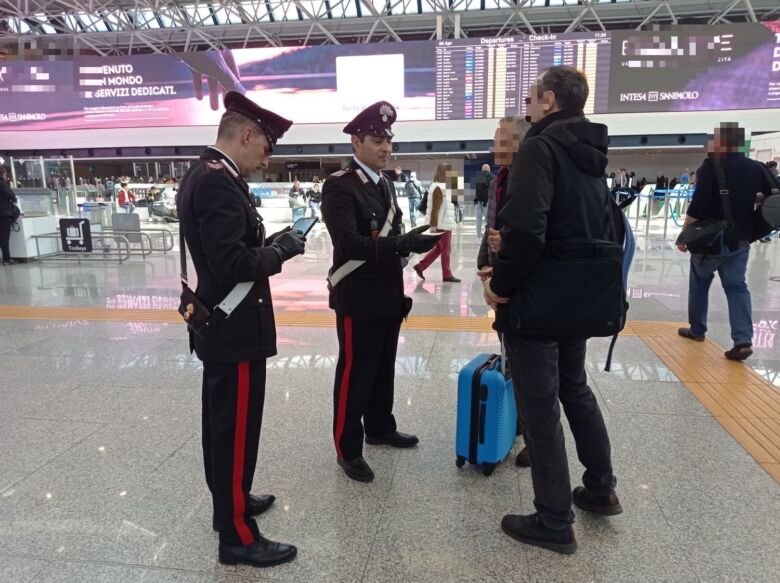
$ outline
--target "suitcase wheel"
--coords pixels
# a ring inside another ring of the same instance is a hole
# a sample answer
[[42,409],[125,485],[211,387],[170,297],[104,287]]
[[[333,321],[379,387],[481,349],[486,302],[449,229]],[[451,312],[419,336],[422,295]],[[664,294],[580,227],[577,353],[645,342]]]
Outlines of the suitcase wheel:
[[482,469],[482,474],[486,477],[490,476],[494,471],[496,466],[495,464],[483,464]]
[[457,456],[456,461],[456,466],[459,468],[463,467],[465,463],[466,459],[465,457],[461,456]]

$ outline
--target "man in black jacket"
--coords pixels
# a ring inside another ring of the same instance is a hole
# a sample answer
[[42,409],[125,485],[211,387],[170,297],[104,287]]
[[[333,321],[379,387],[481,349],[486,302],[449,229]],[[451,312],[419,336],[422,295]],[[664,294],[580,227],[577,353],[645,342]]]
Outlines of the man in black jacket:
[[0,174],[0,249],[2,253],[2,265],[10,265],[16,263],[12,260],[9,247],[11,228],[14,216],[15,206],[17,199],[10,186],[8,174],[6,168],[2,167]]
[[275,142],[293,123],[261,108],[239,93],[229,91],[224,100],[226,110],[220,122],[216,145],[205,150],[184,176],[176,199],[180,224],[198,276],[197,296],[209,309],[218,306],[238,283],[253,282],[251,289],[229,317],[214,324],[204,338],[190,334],[190,344],[203,364],[203,403],[202,436],[206,480],[212,494],[214,513],[213,527],[219,531],[219,561],[226,564],[242,563],[264,567],[292,560],[297,552],[294,546],[271,541],[261,536],[253,516],[266,511],[274,501],[274,496],[254,496],[250,494],[256,464],[265,393],[266,358],[276,354],[276,336],[269,277],[280,272],[283,262],[304,252],[304,240],[300,234],[287,230],[266,238],[262,219],[257,212],[243,177],[268,166],[268,160]]
[[404,297],[402,258],[411,252],[422,253],[433,248],[438,237],[422,234],[429,226],[420,227],[404,235],[401,230],[402,216],[392,183],[381,173],[392,152],[392,125],[396,117],[395,108],[388,102],[378,102],[362,112],[343,129],[350,136],[355,157],[347,168],[331,175],[324,182],[321,211],[333,244],[333,266],[329,273],[330,307],[336,311],[339,352],[334,388],[333,431],[338,463],[348,477],[356,481],[371,482],[375,474],[362,456],[365,423],[366,443],[401,448],[414,447],[418,442],[418,437],[398,432],[393,414],[395,361],[401,322],[411,308],[411,299]]
[[[578,340],[524,335],[510,323],[509,312],[520,299],[514,295],[521,283],[533,269],[548,244],[578,238],[593,238],[593,233],[605,233],[610,216],[607,204],[609,194],[604,178],[607,161],[607,127],[586,120],[582,112],[589,92],[586,76],[571,67],[560,66],[549,69],[537,79],[527,100],[532,126],[513,161],[508,178],[507,199],[499,215],[501,223],[501,246],[486,293],[498,310],[496,328],[504,334],[511,373],[520,395],[520,412],[531,463],[536,513],[527,516],[507,515],[502,521],[502,530],[519,541],[564,553],[574,553],[577,545],[573,529],[572,500],[580,509],[608,516],[623,511],[615,494],[616,480],[612,470],[609,438],[597,401],[587,383],[585,367],[586,339]],[[562,404],[576,442],[579,459],[586,469],[582,485],[572,492],[558,400]]]
[[[734,221],[733,228],[729,229],[718,243],[720,253],[707,255],[692,253],[690,264],[688,311],[690,327],[678,329],[679,335],[695,341],[704,341],[707,329],[708,293],[716,271],[719,275],[727,300],[731,333],[734,346],[724,353],[727,359],[741,361],[751,356],[753,331],[751,298],[746,279],[750,243],[753,238],[753,218],[755,204],[771,193],[772,184],[768,184],[760,162],[749,159],[740,149],[744,147],[745,139],[744,129],[731,122],[726,122],[716,129],[709,156],[697,171],[697,183],[693,198],[688,209],[683,229],[703,219],[724,219],[724,211],[720,193],[721,187],[729,190],[728,204]],[[726,184],[719,185],[716,175],[716,164],[722,169]],[[684,244],[678,244],[678,249],[683,252],[689,251]]]

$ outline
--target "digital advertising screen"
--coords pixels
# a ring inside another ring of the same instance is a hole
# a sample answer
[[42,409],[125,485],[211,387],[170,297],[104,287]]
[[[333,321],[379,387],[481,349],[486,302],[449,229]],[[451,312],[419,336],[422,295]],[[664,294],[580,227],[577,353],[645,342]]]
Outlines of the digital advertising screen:
[[399,121],[434,120],[435,98],[435,63],[430,41],[415,42],[246,49],[163,55],[139,55],[116,57],[77,57],[74,61],[7,62],[0,69],[0,112],[0,129],[45,130],[99,128],[195,126],[218,124],[222,111],[222,95],[229,90],[241,91],[262,106],[299,123],[346,123],[364,108],[384,98],[396,106]]
[[103,128],[212,126],[220,121],[223,93],[233,89],[299,124],[346,123],[365,107],[379,100],[389,100],[397,109],[399,121],[492,119],[525,114],[525,100],[535,80],[545,69],[557,65],[571,65],[585,72],[590,82],[590,95],[585,107],[585,114],[780,108],[780,21],[766,23],[676,27],[657,31],[607,31],[516,35],[507,37],[366,44],[278,47],[186,53],[100,57],[78,56],[69,60],[27,61],[0,60],[0,130],[57,130]]
[[614,31],[612,45],[612,72],[610,80],[608,112],[612,113],[629,112],[695,111],[772,108],[780,107],[780,20],[769,23],[679,27],[660,31]]

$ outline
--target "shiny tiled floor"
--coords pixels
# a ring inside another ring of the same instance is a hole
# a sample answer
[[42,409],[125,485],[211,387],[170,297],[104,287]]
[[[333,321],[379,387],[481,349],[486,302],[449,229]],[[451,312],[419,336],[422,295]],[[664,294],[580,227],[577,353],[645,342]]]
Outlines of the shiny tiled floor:
[[[602,372],[607,341],[591,341],[587,367],[610,431],[624,514],[607,520],[578,513],[579,552],[570,558],[519,545],[501,533],[498,524],[503,513],[532,511],[530,473],[505,462],[490,479],[454,464],[455,377],[461,365],[475,353],[497,349],[491,332],[403,331],[397,361],[396,411],[401,429],[418,433],[421,447],[401,452],[367,445],[365,454],[378,476],[370,486],[351,482],[337,470],[330,433],[331,390],[337,351],[335,329],[292,326],[279,329],[279,355],[268,362],[268,388],[255,491],[276,493],[279,502],[259,522],[263,534],[296,543],[301,551],[296,562],[268,570],[223,567],[216,562],[216,539],[210,528],[210,503],[201,470],[199,437],[200,363],[189,355],[180,324],[100,321],[76,320],[0,320],[0,582],[221,582],[256,581],[323,582],[780,581],[780,541],[775,524],[780,513],[780,486],[727,431],[641,336],[625,336],[618,342],[613,373]],[[123,264],[79,265],[50,262],[0,269],[0,305],[145,309],[172,308],[178,303],[177,253]],[[631,277],[634,320],[685,321],[688,262],[666,242],[642,239]],[[415,298],[415,315],[470,317],[487,315],[474,270],[477,240],[470,222],[456,235],[454,257],[462,284],[443,284],[435,263],[424,284],[407,272],[407,292]],[[769,382],[779,387],[780,348],[773,345],[780,315],[780,285],[769,278],[780,273],[780,244],[776,241],[753,250],[749,274],[756,319],[755,356],[747,363]],[[326,311],[327,238],[321,232],[310,239],[310,251],[272,281],[277,311],[291,315]],[[711,339],[729,347],[725,298],[716,282],[711,295]],[[572,477],[582,473],[570,443]]]

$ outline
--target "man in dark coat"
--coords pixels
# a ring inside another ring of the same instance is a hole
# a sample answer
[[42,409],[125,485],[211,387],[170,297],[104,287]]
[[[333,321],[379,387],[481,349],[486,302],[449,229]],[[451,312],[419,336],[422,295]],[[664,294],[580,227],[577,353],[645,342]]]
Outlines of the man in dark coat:
[[3,167],[0,176],[0,249],[2,253],[2,265],[10,265],[15,263],[11,257],[9,246],[11,229],[15,212],[15,205],[17,198],[11,189],[8,179],[7,170]]
[[259,107],[241,94],[230,92],[225,97],[225,112],[220,123],[216,145],[207,149],[184,176],[176,199],[180,224],[198,276],[197,296],[206,306],[219,313],[218,306],[240,282],[252,282],[251,289],[229,317],[216,322],[204,337],[190,334],[191,346],[203,362],[203,446],[206,480],[213,497],[214,528],[219,531],[219,561],[226,564],[243,563],[262,567],[292,560],[298,552],[294,546],[270,541],[260,535],[253,516],[266,511],[274,501],[274,496],[252,496],[250,492],[256,464],[265,393],[266,358],[276,354],[275,327],[269,277],[280,272],[283,262],[304,252],[304,240],[300,234],[287,230],[268,237],[243,177],[268,166],[268,160],[275,142],[293,123]]
[[[532,87],[527,101],[532,125],[512,163],[507,184],[507,199],[499,213],[501,244],[486,295],[498,308],[496,327],[504,336],[511,373],[520,396],[519,411],[530,456],[536,512],[530,515],[506,515],[502,521],[502,530],[517,540],[566,554],[576,552],[572,503],[582,510],[610,516],[622,512],[615,490],[608,433],[595,396],[588,385],[585,368],[586,340],[529,335],[514,326],[509,315],[518,311],[523,298],[515,293],[545,279],[529,277],[548,246],[560,245],[571,239],[592,239],[592,233],[604,233],[611,218],[608,205],[610,195],[604,178],[607,161],[607,127],[584,119],[583,109],[589,92],[586,76],[572,68],[558,65],[541,74]],[[560,413],[562,404],[577,446],[578,457],[586,469],[582,485],[572,492]],[[537,289],[532,293],[544,293],[545,289]]]
[[365,422],[365,439],[367,443],[403,448],[416,446],[418,437],[398,432],[393,414],[395,358],[401,322],[411,308],[411,299],[404,296],[402,258],[412,252],[423,253],[435,245],[436,237],[422,234],[429,226],[420,227],[405,235],[401,233],[402,213],[398,206],[393,185],[381,172],[392,153],[392,125],[396,117],[395,109],[388,102],[379,102],[366,109],[343,129],[351,138],[355,157],[347,168],[331,175],[324,183],[321,211],[334,247],[332,268],[329,274],[330,307],[336,311],[339,352],[334,391],[334,438],[338,463],[350,479],[366,482],[373,480],[374,474],[362,455]]

